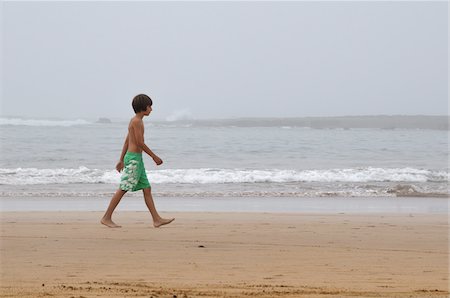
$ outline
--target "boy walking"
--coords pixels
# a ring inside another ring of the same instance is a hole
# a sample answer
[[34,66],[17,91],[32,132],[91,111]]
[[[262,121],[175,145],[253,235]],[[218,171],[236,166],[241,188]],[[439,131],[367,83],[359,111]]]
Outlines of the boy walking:
[[161,218],[156,210],[151,193],[151,187],[146,175],[142,157],[142,150],[150,156],[158,166],[164,162],[147,147],[144,141],[144,133],[143,116],[149,116],[152,110],[152,100],[146,94],[140,94],[135,96],[132,102],[132,106],[136,114],[130,121],[128,128],[128,133],[126,138],[124,144],[120,159],[116,166],[116,171],[123,171],[120,186],[112,198],[108,208],[100,222],[111,228],[117,228],[121,227],[113,222],[111,218],[114,210],[127,191],[132,191],[143,190],[145,202],[152,216],[154,227],[159,227],[163,225],[168,224],[174,220],[174,218],[168,219]]

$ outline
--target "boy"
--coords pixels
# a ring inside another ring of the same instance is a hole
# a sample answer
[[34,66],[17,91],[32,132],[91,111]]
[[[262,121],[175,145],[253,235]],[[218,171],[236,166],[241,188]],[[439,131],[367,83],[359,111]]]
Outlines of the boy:
[[142,189],[144,194],[145,202],[152,216],[154,227],[159,227],[163,225],[168,224],[174,220],[174,218],[168,219],[161,218],[155,208],[152,196],[150,183],[148,182],[142,158],[142,151],[150,155],[157,165],[160,165],[164,162],[146,146],[144,142],[144,132],[143,117],[149,115],[152,110],[152,100],[146,94],[140,94],[135,96],[132,102],[132,106],[136,114],[130,121],[128,128],[128,133],[123,148],[120,159],[116,166],[116,170],[119,172],[123,170],[120,186],[112,198],[108,208],[100,222],[111,228],[117,228],[121,227],[113,222],[111,218],[114,210],[124,195],[128,191],[136,191]]

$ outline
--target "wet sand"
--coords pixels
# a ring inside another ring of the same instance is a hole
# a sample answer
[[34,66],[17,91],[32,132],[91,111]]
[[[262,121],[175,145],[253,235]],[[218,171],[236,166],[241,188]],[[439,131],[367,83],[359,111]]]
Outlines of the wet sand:
[[118,212],[113,219],[123,228],[111,229],[98,223],[102,212],[1,212],[1,297],[225,297],[449,297],[448,214],[395,214],[389,213],[357,214],[265,213],[220,213],[206,212],[162,213],[167,217],[176,216],[175,222],[161,228],[153,228],[148,212]]

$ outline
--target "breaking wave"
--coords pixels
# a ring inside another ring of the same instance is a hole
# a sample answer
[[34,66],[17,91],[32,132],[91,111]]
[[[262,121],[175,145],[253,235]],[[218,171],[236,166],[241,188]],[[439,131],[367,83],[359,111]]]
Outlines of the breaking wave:
[[0,126],[4,126],[8,125],[15,126],[55,126],[66,127],[78,125],[83,125],[90,124],[92,123],[82,119],[72,120],[43,120],[31,119],[9,118],[0,118]]
[[[152,183],[209,184],[238,183],[280,183],[303,182],[427,182],[438,182],[448,183],[449,175],[447,171],[437,171],[424,169],[404,168],[369,168],[332,169],[324,170],[294,170],[272,169],[265,170],[245,169],[228,169],[210,168],[188,169],[175,169],[153,170],[146,173]],[[120,179],[120,174],[112,170],[91,169],[83,166],[76,169],[67,169],[63,168],[51,169],[24,168],[8,169],[0,169],[0,184],[7,185],[67,184],[83,184],[118,183]]]

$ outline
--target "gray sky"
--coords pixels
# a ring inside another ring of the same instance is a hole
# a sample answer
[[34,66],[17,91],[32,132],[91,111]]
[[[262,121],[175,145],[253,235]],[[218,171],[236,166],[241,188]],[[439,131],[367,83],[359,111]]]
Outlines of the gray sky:
[[195,118],[334,116],[353,115],[403,114],[446,115],[448,107],[448,2],[166,2],[7,2],[2,2],[2,73],[1,116],[80,118],[127,118],[133,115],[131,100],[137,93],[146,93],[154,99],[154,119],[172,119],[185,115]]

